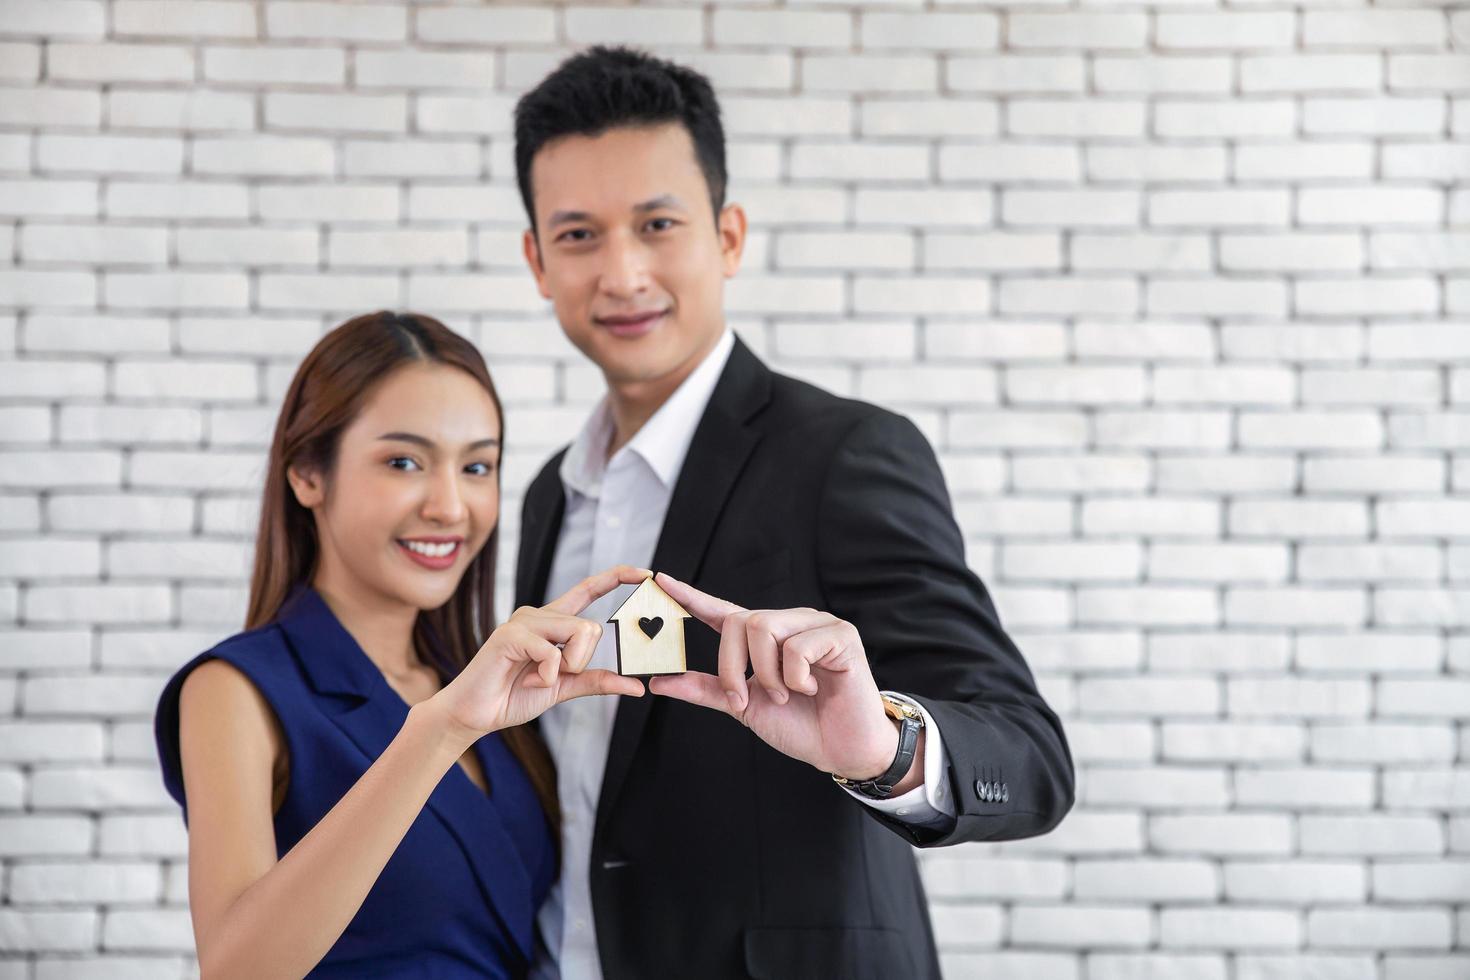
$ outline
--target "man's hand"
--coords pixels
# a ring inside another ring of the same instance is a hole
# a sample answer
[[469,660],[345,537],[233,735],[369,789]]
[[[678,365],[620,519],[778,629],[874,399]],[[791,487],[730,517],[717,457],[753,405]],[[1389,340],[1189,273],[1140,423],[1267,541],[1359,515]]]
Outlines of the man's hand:
[[[885,712],[856,627],[827,613],[807,608],[752,611],[704,593],[661,572],[656,583],[691,614],[721,634],[717,676],[696,672],[650,678],[649,691],[731,714],[779,752],[854,781],[882,775],[897,754],[898,728]],[[919,784],[923,777],[923,732],[911,771],[895,786],[895,796]]]

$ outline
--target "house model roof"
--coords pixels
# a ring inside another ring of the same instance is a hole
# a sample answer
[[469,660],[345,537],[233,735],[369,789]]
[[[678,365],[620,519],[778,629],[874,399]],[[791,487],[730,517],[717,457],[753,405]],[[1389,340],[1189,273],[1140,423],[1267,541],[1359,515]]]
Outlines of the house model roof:
[[677,619],[686,619],[693,617],[650,577],[639,585],[609,617],[608,622],[625,622],[653,616],[671,616]]

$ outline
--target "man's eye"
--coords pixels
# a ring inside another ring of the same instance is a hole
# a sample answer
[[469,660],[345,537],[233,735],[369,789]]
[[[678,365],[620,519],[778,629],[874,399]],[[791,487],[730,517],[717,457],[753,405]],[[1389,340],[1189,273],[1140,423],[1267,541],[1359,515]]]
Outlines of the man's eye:
[[669,229],[675,226],[676,222],[670,218],[655,218],[648,223],[648,227],[652,230],[657,231],[661,231]]
[[586,229],[571,229],[557,236],[558,241],[584,242],[590,238],[590,232]]
[[408,457],[393,457],[387,461],[388,465],[393,468],[405,471],[418,468],[418,464],[412,459]]

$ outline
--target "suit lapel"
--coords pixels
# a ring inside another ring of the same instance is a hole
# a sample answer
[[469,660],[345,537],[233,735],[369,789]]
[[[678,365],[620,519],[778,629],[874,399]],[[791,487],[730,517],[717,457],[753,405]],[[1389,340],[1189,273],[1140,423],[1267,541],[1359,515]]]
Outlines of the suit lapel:
[[[314,589],[303,588],[288,602],[279,619],[297,659],[315,691],[326,696],[325,710],[332,721],[362,752],[370,764],[380,756],[406,721],[408,707]],[[455,764],[431,793],[426,805],[465,852],[483,895],[528,960],[532,956],[533,916],[530,875],[493,803]]]
[[[719,516],[761,434],[747,424],[770,398],[770,372],[738,338],[693,437],[672,494],[651,567],[686,582],[695,582]],[[634,755],[655,698],[648,696],[619,699],[597,811],[597,827],[603,826],[632,765]]]
[[565,508],[565,491],[559,475],[561,464],[567,452],[563,449],[550,460],[526,491],[515,583],[515,605],[544,605],[550,598],[545,593]]

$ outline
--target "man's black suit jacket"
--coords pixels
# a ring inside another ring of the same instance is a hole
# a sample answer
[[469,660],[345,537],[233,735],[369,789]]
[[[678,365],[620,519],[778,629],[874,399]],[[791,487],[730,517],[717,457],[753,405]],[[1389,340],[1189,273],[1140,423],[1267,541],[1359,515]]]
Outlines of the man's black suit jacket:
[[[957,823],[949,834],[914,832],[855,800],[813,767],[780,755],[725,714],[652,695],[621,701],[616,716],[594,830],[590,882],[603,973],[606,979],[937,977],[940,970],[912,847],[1029,837],[1054,828],[1074,802],[1074,769],[1060,722],[1039,694],[1023,657],[1003,630],[986,589],[965,564],[962,540],[933,451],[913,424],[901,416],[771,372],[738,339],[693,439],[671,498],[652,567],[747,608],[815,607],[850,621],[861,634],[878,686],[916,697],[937,722],[952,770]],[[526,492],[517,575],[517,604],[542,605],[566,499],[558,471],[564,451],[548,462]],[[716,673],[718,634],[694,619],[686,624],[689,668]],[[987,803],[976,783],[1004,782],[1009,799]]]

